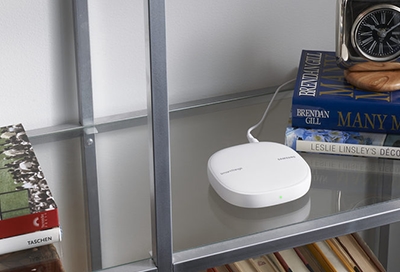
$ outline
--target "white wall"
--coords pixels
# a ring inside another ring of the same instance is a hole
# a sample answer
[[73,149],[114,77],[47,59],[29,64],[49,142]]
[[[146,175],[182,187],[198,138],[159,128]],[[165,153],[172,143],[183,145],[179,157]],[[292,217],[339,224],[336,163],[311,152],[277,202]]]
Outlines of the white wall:
[[[301,49],[334,50],[335,0],[304,0],[300,1],[274,0],[167,0],[167,44],[168,72],[170,104],[277,85],[295,76]],[[22,122],[27,130],[78,122],[71,0],[0,0],[0,69],[1,97],[0,125]],[[143,0],[89,0],[89,8],[91,39],[94,107],[96,117],[100,117],[144,109],[146,105],[145,45],[144,34],[145,25]],[[80,156],[76,140],[58,143],[52,148],[46,145],[40,145],[35,148],[58,201],[68,243],[73,245],[72,238],[80,244],[73,249],[63,249],[71,267],[78,271],[86,265],[85,253],[86,247],[82,244],[83,212],[76,213],[76,209],[83,209],[81,192],[65,198],[63,193],[81,189],[81,169],[72,166],[67,172],[64,167],[78,164]],[[107,139],[106,133],[98,142],[100,172],[100,193],[103,200],[118,198],[119,192],[111,196],[105,194],[110,186],[108,182],[114,168],[107,159],[107,152],[113,151],[114,136]],[[132,243],[128,240],[124,249],[118,248],[107,233],[103,233],[108,254],[104,259],[107,266],[129,261]],[[144,171],[141,175],[141,188],[145,193],[147,184],[147,172],[142,165],[147,158],[132,156],[133,164]],[[101,231],[118,233],[117,239],[123,239],[124,231],[129,232],[129,226],[124,228],[107,223]],[[141,252],[134,253],[147,258],[150,245],[149,236],[139,238]],[[149,218],[144,214],[144,225],[149,225]],[[105,213],[113,213],[105,208],[101,210]],[[70,222],[71,217],[81,222]],[[103,208],[110,204],[102,202]],[[126,183],[129,192],[131,183]],[[127,254],[116,254],[118,250]]]
[[[271,1],[218,0],[186,1],[167,0],[168,77],[171,104],[179,102],[276,85],[294,76],[302,48],[334,50],[334,32],[335,0]],[[66,123],[77,122],[77,109],[74,67],[74,59],[71,2],[64,0],[18,0],[14,1],[0,0],[0,51],[0,81],[2,85],[2,124],[23,122],[28,130]],[[95,110],[97,117],[145,108],[145,91],[146,82],[145,73],[143,1],[139,0],[89,0]]]
[[76,111],[77,107],[74,68],[73,32],[71,26],[71,6],[69,1],[40,0],[36,1],[23,0],[13,1],[1,0],[0,5],[0,71],[1,93],[1,123],[5,125],[19,122],[23,122],[27,129],[50,126],[76,120],[77,116]]
[[242,91],[277,85],[290,78],[295,76],[301,48],[334,50],[335,10],[335,1],[331,0],[313,1],[308,0],[296,1],[288,1],[266,0],[262,1],[228,0],[204,0],[202,1],[167,1],[167,13],[168,65],[170,96],[171,103],[183,100],[189,100],[234,92]]

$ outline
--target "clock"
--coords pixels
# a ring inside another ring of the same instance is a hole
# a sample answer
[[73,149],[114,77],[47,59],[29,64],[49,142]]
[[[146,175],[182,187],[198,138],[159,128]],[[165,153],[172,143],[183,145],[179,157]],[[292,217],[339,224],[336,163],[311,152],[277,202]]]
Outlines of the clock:
[[344,76],[347,82],[360,89],[377,92],[386,92],[400,90],[400,0],[337,0],[336,45],[336,58],[338,66],[344,70]]
[[[400,1],[342,0],[337,0],[337,16],[336,53],[338,64],[341,68],[350,69],[359,63],[370,62],[378,63],[397,62],[400,70]],[[378,65],[370,65],[375,69]]]
[[371,61],[384,62],[396,59],[400,54],[400,8],[391,4],[379,4],[371,7],[360,13],[353,23],[351,31],[351,39],[352,45],[360,55]]

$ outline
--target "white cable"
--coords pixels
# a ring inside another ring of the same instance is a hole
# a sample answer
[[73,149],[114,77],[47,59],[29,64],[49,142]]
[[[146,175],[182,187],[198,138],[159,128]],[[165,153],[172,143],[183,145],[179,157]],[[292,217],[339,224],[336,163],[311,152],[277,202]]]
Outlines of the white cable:
[[256,124],[248,129],[247,134],[247,138],[250,143],[259,142],[251,133],[253,130],[263,123],[272,104],[276,96],[281,89],[288,84],[289,84],[296,80],[297,79],[292,79],[280,85],[275,91],[264,113],[260,121]]

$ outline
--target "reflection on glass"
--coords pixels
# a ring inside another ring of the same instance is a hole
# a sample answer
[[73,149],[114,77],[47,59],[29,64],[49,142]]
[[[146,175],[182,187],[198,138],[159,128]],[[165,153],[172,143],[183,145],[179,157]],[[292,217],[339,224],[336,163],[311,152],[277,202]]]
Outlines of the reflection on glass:
[[294,201],[279,205],[263,208],[259,208],[255,209],[238,207],[230,204],[225,201],[216,193],[214,189],[210,186],[209,191],[208,203],[210,209],[221,224],[227,228],[231,228],[240,231],[244,231],[254,233],[300,222],[307,219],[309,215],[311,206],[311,200],[309,194],[307,194],[300,198]]

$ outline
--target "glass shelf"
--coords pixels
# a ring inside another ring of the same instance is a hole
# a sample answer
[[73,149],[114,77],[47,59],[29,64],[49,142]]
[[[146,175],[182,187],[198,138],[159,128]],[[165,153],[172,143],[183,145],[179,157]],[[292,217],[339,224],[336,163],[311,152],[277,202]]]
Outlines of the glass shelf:
[[[259,209],[246,209],[233,206],[222,200],[209,185],[206,170],[207,160],[215,152],[226,147],[246,142],[246,130],[260,119],[271,96],[272,88],[172,107],[170,116],[173,255],[174,271],[197,271],[216,265],[352,232],[368,229],[396,222],[400,215],[400,166],[397,160],[312,154],[301,153],[312,169],[312,185],[310,191],[298,200],[277,206]],[[82,136],[87,128],[53,128],[28,132],[51,187],[57,188],[54,194],[59,206],[61,221],[64,231],[64,241],[60,244],[64,263],[72,266],[69,271],[79,271],[90,266],[86,252],[91,243],[85,239],[98,236],[101,241],[101,251],[92,248],[91,256],[98,254],[106,271],[157,271],[150,258],[151,250],[150,184],[148,160],[148,131],[145,117],[140,113],[99,120],[94,127],[96,143],[97,174],[98,178],[100,226],[88,226],[87,194],[85,195],[82,160]],[[254,135],[261,141],[283,142],[291,103],[291,91],[284,91],[277,97],[262,129]],[[100,229],[100,233],[92,236],[90,231]]]
[[[314,154],[302,154],[312,169],[312,186],[308,194],[293,202],[273,207],[258,209],[246,209],[232,206],[221,199],[209,185],[206,170],[207,159],[215,152],[226,147],[246,142],[246,130],[261,118],[269,97],[256,97],[242,101],[231,102],[232,108],[225,108],[221,105],[207,106],[191,115],[189,110],[178,118],[171,118],[171,146],[173,222],[175,271],[193,271],[231,260],[242,259],[339,235],[371,228],[395,222],[399,214],[400,202],[398,198],[400,193],[398,182],[400,166],[398,161],[368,158]],[[257,136],[259,140],[283,142],[291,104],[290,91],[277,100]]]

